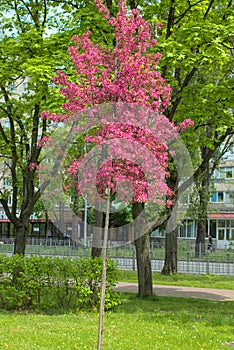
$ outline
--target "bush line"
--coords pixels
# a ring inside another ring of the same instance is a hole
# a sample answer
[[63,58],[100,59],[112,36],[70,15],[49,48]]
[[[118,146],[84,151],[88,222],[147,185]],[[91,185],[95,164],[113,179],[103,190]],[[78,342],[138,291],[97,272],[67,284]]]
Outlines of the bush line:
[[[100,292],[102,273],[102,258],[77,258],[73,259],[35,256],[25,257],[17,255],[13,255],[12,257],[0,256],[0,308],[7,310],[47,310],[54,309],[79,310],[84,308],[96,310],[99,306],[100,300]],[[111,309],[120,302],[117,294],[111,291],[117,280],[117,268],[113,260],[108,260],[107,265],[107,280],[105,304],[105,309]]]

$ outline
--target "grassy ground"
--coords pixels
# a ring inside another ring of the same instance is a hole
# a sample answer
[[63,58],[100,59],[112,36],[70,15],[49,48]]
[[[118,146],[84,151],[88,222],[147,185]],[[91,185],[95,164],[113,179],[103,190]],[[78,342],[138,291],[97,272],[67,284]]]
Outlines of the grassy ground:
[[[141,300],[134,295],[122,294],[122,303],[111,312],[106,312],[105,319],[104,345],[102,350],[214,350],[229,349],[228,343],[234,342],[234,302],[218,302],[195,299],[187,299],[163,297]],[[82,312],[71,314],[41,315],[43,314],[0,313],[0,349],[23,350],[37,350],[64,349],[69,350],[80,349],[96,350],[97,346],[97,336],[98,316],[97,312]]]
[[[193,275],[179,274],[167,276],[163,275],[159,273],[153,273],[153,284],[172,285],[183,286],[205,288],[230,289],[233,290],[234,288],[234,276],[207,275]],[[137,282],[137,271],[123,270],[118,270],[118,281],[127,282]]]

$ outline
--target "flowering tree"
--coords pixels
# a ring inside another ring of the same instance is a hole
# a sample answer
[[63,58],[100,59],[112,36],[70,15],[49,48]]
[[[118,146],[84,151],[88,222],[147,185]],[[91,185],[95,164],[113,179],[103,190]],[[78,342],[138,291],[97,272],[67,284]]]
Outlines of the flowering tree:
[[[171,205],[172,192],[165,182],[165,177],[169,176],[168,169],[168,143],[175,139],[179,129],[170,122],[163,114],[170,101],[171,91],[157,69],[157,65],[161,56],[159,53],[151,53],[152,49],[157,43],[150,25],[141,16],[137,9],[128,14],[124,1],[119,2],[119,10],[116,18],[110,18],[108,9],[100,2],[96,1],[97,8],[108,21],[109,25],[113,28],[114,48],[107,48],[92,44],[90,31],[79,37],[73,37],[74,46],[69,48],[70,56],[76,68],[76,81],[72,81],[64,72],[59,71],[53,81],[61,87],[60,91],[67,100],[63,105],[64,113],[59,115],[45,112],[43,118],[66,122],[73,118],[80,119],[80,126],[84,123],[82,112],[90,108],[86,128],[95,125],[95,120],[99,119],[99,128],[95,136],[87,136],[85,140],[99,146],[105,146],[106,158],[96,173],[96,181],[92,188],[94,165],[90,160],[90,153],[81,160],[74,160],[68,171],[73,174],[86,167],[85,175],[78,183],[78,193],[84,193],[90,189],[95,192],[96,186],[100,196],[104,196],[106,188],[111,189],[111,195],[115,194],[120,187],[123,201],[129,191],[123,184],[129,183],[132,189],[133,219],[137,218],[142,211],[147,200],[155,201],[161,205]],[[135,232],[135,239],[138,267],[139,293],[141,297],[152,294],[152,287],[151,266],[149,252],[149,235]],[[143,216],[138,230],[144,230],[145,221]],[[185,120],[179,128],[183,130],[190,121]],[[100,113],[107,104],[111,106],[104,114]],[[142,170],[143,163],[148,165]],[[123,147],[123,141],[128,146]]]

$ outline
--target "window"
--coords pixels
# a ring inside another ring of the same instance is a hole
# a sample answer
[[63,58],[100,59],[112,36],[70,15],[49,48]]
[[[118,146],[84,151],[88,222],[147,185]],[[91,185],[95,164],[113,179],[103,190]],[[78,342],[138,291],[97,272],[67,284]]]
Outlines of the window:
[[234,145],[232,144],[229,149],[227,153],[229,155],[234,155]]
[[187,220],[187,237],[193,237],[193,221],[191,220]]
[[225,228],[225,225],[226,221],[224,220],[218,220],[218,227],[221,228]]
[[215,203],[216,202],[224,202],[224,192],[220,191],[216,192],[215,192],[211,198],[210,201]]
[[8,177],[3,177],[3,186],[5,187],[10,186],[10,182]]
[[215,220],[210,220],[210,233],[212,237],[212,238],[216,238],[217,223],[217,221]]
[[183,222],[183,223],[180,227],[180,232],[179,236],[183,238],[195,238],[196,236],[196,222],[194,220],[188,219]]
[[220,169],[220,177],[226,179],[232,179],[234,176],[233,177],[234,173],[234,167],[223,167],[221,168]]
[[8,205],[11,205],[12,203],[12,197],[10,195],[8,198]]
[[185,238],[186,236],[186,227],[184,223],[180,228],[180,237]]
[[234,192],[233,192],[229,191],[231,192],[226,192],[226,198],[225,202],[229,204],[234,204]]
[[218,239],[220,240],[224,240],[225,229],[224,228],[220,228],[219,230],[218,228]]

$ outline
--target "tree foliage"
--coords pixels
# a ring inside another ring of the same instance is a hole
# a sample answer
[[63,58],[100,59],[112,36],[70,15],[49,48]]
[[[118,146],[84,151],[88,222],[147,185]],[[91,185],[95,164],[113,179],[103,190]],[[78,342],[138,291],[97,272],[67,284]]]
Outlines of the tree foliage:
[[40,196],[38,189],[37,171],[40,161],[41,148],[50,130],[47,121],[41,119],[41,112],[47,107],[57,110],[58,102],[62,100],[59,95],[52,87],[52,77],[57,67],[66,64],[67,54],[63,48],[64,42],[69,43],[67,36],[62,42],[59,34],[51,34],[62,23],[61,16],[57,17],[53,15],[50,1],[30,1],[26,3],[22,1],[3,1],[0,6],[2,30],[0,41],[0,58],[1,62],[0,79],[0,98],[1,102],[0,111],[0,131],[1,135],[0,148],[0,157],[3,176],[10,178],[11,188],[0,188],[0,201],[8,217],[14,225],[16,234],[15,253],[24,254],[27,231],[27,223],[35,204]]

